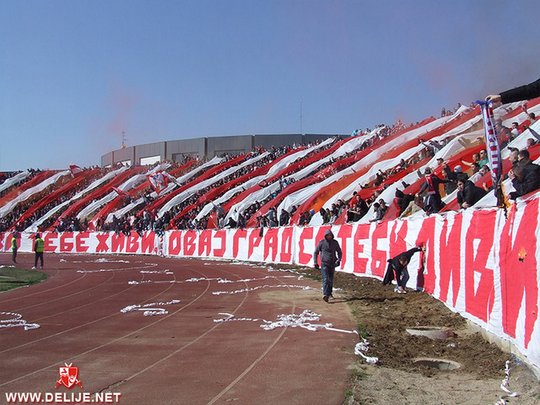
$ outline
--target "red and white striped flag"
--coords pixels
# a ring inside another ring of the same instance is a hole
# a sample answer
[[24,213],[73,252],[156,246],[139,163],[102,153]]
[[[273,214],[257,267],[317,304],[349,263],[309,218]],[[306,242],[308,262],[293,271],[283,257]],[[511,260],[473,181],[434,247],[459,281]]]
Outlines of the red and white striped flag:
[[495,127],[495,122],[492,105],[490,102],[478,101],[481,107],[484,126],[485,141],[487,148],[487,153],[490,165],[492,178],[494,186],[498,184],[502,174],[502,162],[500,148]]
[[158,194],[168,185],[169,181],[169,177],[168,173],[159,172],[155,172],[157,173],[147,175],[148,180],[155,191]]
[[70,170],[72,175],[75,176],[77,174],[82,172],[84,170],[79,167],[79,166],[72,164],[69,166],[69,170]]
[[130,197],[128,193],[116,187],[112,187],[113,191],[115,191],[118,195],[126,197]]

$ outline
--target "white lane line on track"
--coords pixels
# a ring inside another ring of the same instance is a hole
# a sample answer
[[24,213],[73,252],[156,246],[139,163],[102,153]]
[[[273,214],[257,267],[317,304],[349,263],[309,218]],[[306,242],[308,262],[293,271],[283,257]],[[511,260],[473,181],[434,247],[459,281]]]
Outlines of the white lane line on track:
[[[52,337],[56,337],[63,334],[95,323],[112,317],[118,315],[117,313],[112,313],[112,314],[84,324],[56,333],[52,335],[46,336],[42,338],[16,346],[11,347],[0,351],[0,354],[36,343],[41,341],[46,340]],[[42,321],[42,320],[69,312],[82,308],[86,306],[93,305],[97,302],[109,299],[125,292],[133,288],[132,286],[126,288],[115,294],[107,296],[95,301],[83,305],[78,307],[71,307],[67,310],[63,312],[54,314],[36,319],[36,321]],[[171,287],[167,288],[145,301],[151,300],[157,297],[161,294],[169,290]]]
[[[63,300],[70,297],[85,293],[89,291],[93,290],[108,282],[114,278],[116,272],[111,270],[112,275],[108,279],[103,281],[98,284],[86,289],[77,291],[71,294],[67,295],[62,295],[55,299],[47,300],[47,304],[48,304]],[[14,310],[20,311],[39,306],[42,306],[42,302],[38,304],[30,305],[25,307],[21,307]],[[129,267],[131,268],[118,269],[118,271],[130,270],[143,269],[150,268],[148,267]],[[73,283],[70,283],[58,286],[64,289],[68,285]],[[53,291],[59,287],[49,289],[44,291]],[[20,298],[26,299],[29,296],[25,296]],[[80,278],[73,280],[75,281],[80,280]],[[84,277],[86,276],[86,272],[83,276]],[[1,301],[0,305],[2,305]],[[57,315],[58,313],[54,314]]]
[[[217,401],[231,389],[240,381],[250,372],[255,368],[260,361],[266,357],[266,356],[275,346],[281,339],[289,327],[285,327],[276,338],[264,352],[226,387],[215,396],[208,403],[208,405],[214,404]],[[291,312],[294,314],[296,309],[296,299],[293,298],[293,304]],[[217,324],[221,326],[221,323]],[[294,297],[294,293],[292,296]]]
[[[0,384],[0,387],[19,381],[49,369],[57,369],[58,365],[64,362],[73,362],[72,360],[117,342],[139,332],[144,330],[157,324],[172,316],[195,303],[197,301],[204,296],[210,287],[210,283],[208,283],[205,290],[194,299],[171,314],[158,318],[153,322],[145,326],[135,330],[127,334],[95,347],[80,353],[65,360],[57,362],[48,366],[43,367],[39,369]],[[100,319],[86,324],[75,327],[70,330],[74,330],[99,321]],[[174,285],[171,284],[170,286],[150,299],[154,299],[169,289]],[[108,318],[114,316],[121,316],[122,314],[117,312],[101,319]],[[54,334],[40,340],[48,339],[62,333],[69,331],[69,330],[56,334]],[[195,271],[200,274],[203,275],[201,272]]]

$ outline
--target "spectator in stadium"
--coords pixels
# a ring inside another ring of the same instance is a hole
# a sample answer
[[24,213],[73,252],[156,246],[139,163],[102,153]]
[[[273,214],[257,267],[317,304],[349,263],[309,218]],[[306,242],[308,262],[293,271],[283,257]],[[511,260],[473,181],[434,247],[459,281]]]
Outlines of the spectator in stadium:
[[328,223],[330,219],[330,217],[325,209],[321,207],[319,211],[319,213],[321,216],[323,223],[324,224]]
[[512,139],[515,139],[520,133],[519,127],[519,123],[514,121],[513,123],[512,121],[512,127],[511,131]]
[[360,219],[368,212],[369,208],[365,200],[363,199],[355,192],[351,200],[348,205],[347,214],[347,222],[355,222]]
[[408,217],[409,216],[415,213],[420,211],[424,211],[423,198],[419,195],[415,196],[413,201],[411,201],[405,210],[401,213],[400,218]]
[[413,200],[414,202],[414,195],[408,194],[406,194],[402,191],[398,189],[397,188],[395,192],[396,202],[399,209],[399,215],[401,215],[406,209]]
[[481,150],[479,153],[479,158],[478,162],[477,162],[480,168],[483,166],[488,164],[488,158],[487,153],[485,150]]
[[18,232],[14,232],[12,235],[11,243],[12,255],[12,259],[13,263],[17,263],[16,258],[17,257],[18,245],[17,239],[19,238],[19,234]]
[[275,207],[271,207],[267,214],[266,215],[269,228],[270,227],[277,227],[278,225],[278,221],[276,209]]
[[321,257],[321,262],[320,269],[322,278],[323,296],[323,300],[327,303],[331,297],[332,299],[333,283],[334,275],[336,267],[339,267],[342,259],[342,251],[338,242],[334,238],[334,236],[331,230],[327,230],[324,235],[324,239],[318,243],[313,255],[315,269],[319,269],[318,259],[319,253]]
[[238,228],[243,229],[246,227],[246,221],[244,216],[241,211],[238,215],[237,226]]
[[225,212],[224,209],[221,204],[218,204],[215,208],[217,219],[219,229],[223,227],[223,221],[225,216]]
[[[473,167],[476,162],[477,166],[481,158],[479,153],[474,153],[472,156],[472,162],[464,161],[466,160],[460,160],[462,161],[460,162],[469,167]],[[479,165],[478,169],[480,167]]]
[[279,223],[280,226],[286,226],[289,224],[290,216],[288,211],[284,209],[282,209],[280,214]]
[[469,177],[464,173],[463,174],[460,178],[461,179],[465,181],[469,179],[472,183],[476,184],[485,174],[490,172],[490,169],[488,165],[483,165],[478,172]]
[[474,183],[469,180],[463,179],[459,179],[457,182],[458,193],[457,194],[457,199],[460,207],[465,209],[471,207],[482,198],[485,196],[486,192],[483,188],[477,187]]
[[299,226],[304,226],[309,224],[311,218],[310,217],[309,213],[306,211],[302,213],[301,214],[299,218]]
[[536,97],[540,96],[540,79],[537,80],[526,85],[521,86],[502,92],[499,94],[489,95],[486,97],[486,101],[491,101],[495,103],[499,103],[505,104],[525,100],[529,100]]
[[406,285],[409,279],[409,275],[407,267],[413,255],[417,252],[425,251],[425,247],[415,247],[394,257],[388,261],[387,269],[383,281],[383,285],[389,284],[396,278],[397,286],[393,291],[402,294],[406,294]]
[[[374,222],[382,220],[387,209],[387,207],[383,200],[379,200],[379,202],[374,202],[373,205],[374,211],[374,215],[372,219],[368,222]],[[380,203],[382,202],[383,204]]]
[[451,194],[456,188],[456,183],[457,179],[462,173],[462,168],[459,164],[455,166],[453,172],[450,168],[447,162],[442,162],[443,171],[443,175],[447,181],[444,186],[445,188],[446,195]]
[[426,195],[425,199],[424,204],[424,210],[429,214],[438,212],[443,208],[444,204],[441,199],[441,196],[439,190],[439,185],[445,183],[449,182],[449,180],[442,179],[437,176],[433,174],[431,168],[427,167],[424,174],[425,176],[425,180],[416,196],[421,196],[425,191],[427,195]]
[[518,148],[509,147],[510,154],[508,158],[512,165],[512,167],[514,167],[518,164],[519,160],[518,158],[519,150]]
[[44,263],[43,257],[44,249],[44,242],[39,233],[36,233],[35,236],[34,246],[35,258],[34,265],[32,269],[37,269],[38,259],[40,260],[40,268],[43,269]]
[[512,183],[516,191],[510,193],[510,198],[515,200],[517,197],[522,196],[539,188],[540,188],[540,166],[537,165],[531,162],[528,150],[522,150],[518,152],[518,162],[509,173],[509,178],[512,179]]

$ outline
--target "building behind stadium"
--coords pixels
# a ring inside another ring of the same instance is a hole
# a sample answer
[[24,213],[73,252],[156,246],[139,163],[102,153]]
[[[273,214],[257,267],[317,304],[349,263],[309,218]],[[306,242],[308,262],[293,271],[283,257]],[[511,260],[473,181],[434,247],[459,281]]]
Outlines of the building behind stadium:
[[342,135],[316,134],[274,134],[272,135],[250,135],[207,137],[188,139],[164,141],[121,148],[107,153],[101,157],[101,166],[106,167],[120,163],[127,165],[149,165],[166,160],[170,161],[181,162],[187,157],[197,157],[201,159],[208,159],[226,154],[235,155],[249,152],[258,146],[268,150],[273,147],[298,145],[311,143]]

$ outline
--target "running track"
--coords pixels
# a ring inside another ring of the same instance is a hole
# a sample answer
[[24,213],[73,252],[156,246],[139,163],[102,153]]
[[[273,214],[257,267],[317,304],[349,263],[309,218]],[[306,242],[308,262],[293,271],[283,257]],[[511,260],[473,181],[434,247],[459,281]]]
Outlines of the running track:
[[[339,404],[343,402],[348,374],[347,367],[354,361],[353,348],[358,339],[356,335],[323,330],[314,332],[301,328],[282,328],[266,331],[258,326],[263,322],[243,321],[216,323],[220,313],[229,313],[239,317],[264,319],[274,321],[279,314],[299,314],[306,308],[322,315],[320,323],[332,323],[334,327],[351,330],[354,326],[345,303],[326,304],[320,300],[319,284],[311,280],[299,279],[286,272],[270,272],[262,267],[213,261],[169,259],[151,256],[105,256],[107,262],[97,262],[102,256],[46,255],[47,281],[37,285],[0,293],[0,311],[20,313],[27,322],[40,324],[40,328],[26,331],[22,328],[0,328],[0,403],[5,403],[4,392],[47,392],[68,391],[65,387],[55,388],[59,366],[69,363],[79,367],[80,379],[86,392],[120,392],[122,404],[202,404],[225,403],[246,404]],[[162,306],[169,314],[157,316],[144,316],[140,310],[121,314],[120,309],[130,305],[172,301],[181,300],[176,304]],[[310,292],[296,287],[266,288],[232,294],[213,295],[217,291],[231,291],[267,285],[285,285],[314,287]],[[22,267],[31,267],[32,256],[23,254],[18,256]],[[219,277],[230,280],[259,279],[254,281],[223,283],[206,279]],[[0,264],[9,264],[10,255],[0,254]],[[197,282],[185,282],[191,278],[205,279]]]

